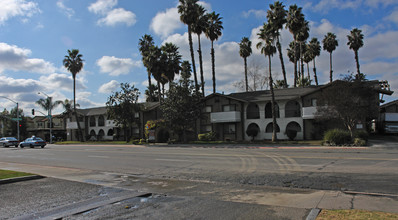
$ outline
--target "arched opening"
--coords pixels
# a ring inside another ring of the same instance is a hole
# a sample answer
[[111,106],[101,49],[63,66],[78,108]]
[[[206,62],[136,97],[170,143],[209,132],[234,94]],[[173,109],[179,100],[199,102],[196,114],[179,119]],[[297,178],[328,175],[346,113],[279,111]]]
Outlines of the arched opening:
[[107,136],[113,136],[114,132],[114,130],[113,129],[109,129],[107,133]]
[[[272,133],[273,131],[273,122],[269,123],[268,122],[268,126],[267,124],[265,132],[268,133]],[[279,126],[277,123],[276,126],[276,132],[278,132],[279,134],[280,130]]]
[[296,138],[298,132],[301,132],[301,126],[296,122],[291,122],[287,124],[286,129],[286,135],[290,138],[288,139],[293,140],[295,138]]
[[96,121],[94,116],[90,116],[89,123],[90,127],[95,127],[96,125]]
[[90,133],[90,139],[88,140],[93,141],[97,140],[95,131],[93,130],[91,130]]
[[[271,102],[268,102],[265,107],[265,118],[272,118],[272,106]],[[279,106],[276,102],[275,104],[276,116],[276,118],[279,118],[280,116],[279,110]]]
[[260,130],[259,126],[255,123],[251,123],[247,128],[246,133],[248,136],[252,137],[252,140],[254,140],[254,139],[258,134],[260,131]]
[[104,135],[105,135],[105,133],[103,129],[100,129],[98,133],[98,140],[102,140]]
[[287,103],[285,107],[285,116],[286,118],[291,117],[301,117],[300,105],[297,101],[293,100],[292,100],[288,102]]
[[98,119],[98,126],[104,126],[105,124],[104,116],[100,115]]
[[246,114],[247,118],[248,119],[259,119],[260,117],[259,109],[258,105],[254,103],[250,103],[247,108],[247,112],[246,110],[247,116]]

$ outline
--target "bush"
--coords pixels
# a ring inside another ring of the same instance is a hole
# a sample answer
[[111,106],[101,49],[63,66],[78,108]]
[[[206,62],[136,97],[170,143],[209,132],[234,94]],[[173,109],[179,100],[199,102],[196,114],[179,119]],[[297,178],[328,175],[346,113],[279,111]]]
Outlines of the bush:
[[366,141],[368,140],[369,136],[368,132],[364,130],[357,130],[359,131],[355,131],[353,135],[355,137],[353,138],[358,138],[363,140]]
[[216,133],[214,132],[208,132],[210,133],[199,134],[198,136],[198,140],[203,141],[214,141],[216,136]]
[[341,145],[350,144],[351,141],[351,137],[350,132],[339,129],[331,129],[333,130],[328,130],[324,135],[324,140],[323,138],[324,143],[331,145]]
[[356,146],[366,146],[366,140],[364,140],[360,138],[355,138],[354,141],[353,145]]

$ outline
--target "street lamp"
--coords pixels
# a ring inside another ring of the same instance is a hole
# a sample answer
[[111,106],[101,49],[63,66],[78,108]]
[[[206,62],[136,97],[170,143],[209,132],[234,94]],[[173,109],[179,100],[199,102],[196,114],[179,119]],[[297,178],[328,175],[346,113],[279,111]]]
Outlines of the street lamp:
[[19,119],[20,121],[19,115],[19,111],[18,106],[19,108],[18,102],[16,102],[13,100],[9,98],[4,96],[0,96],[2,98],[8,99],[10,101],[16,104],[17,106],[16,110],[17,112],[17,119],[16,117],[17,123],[17,139],[20,140],[20,128],[19,124],[20,126]]
[[48,116],[50,121],[50,143],[52,143],[52,116],[51,109],[52,101],[52,97],[48,96],[46,93],[42,92],[38,92],[38,94],[42,94],[46,96],[49,100],[48,112]]

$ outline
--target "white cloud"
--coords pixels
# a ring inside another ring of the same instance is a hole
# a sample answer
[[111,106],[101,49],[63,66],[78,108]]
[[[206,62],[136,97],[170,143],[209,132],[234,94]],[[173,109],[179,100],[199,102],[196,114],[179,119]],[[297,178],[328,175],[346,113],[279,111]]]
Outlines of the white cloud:
[[252,15],[253,15],[257,18],[259,19],[263,19],[266,18],[267,12],[264,10],[255,10],[253,9],[246,12],[243,12],[243,17],[247,18]]
[[1,0],[0,3],[0,25],[3,24],[9,19],[13,17],[19,16],[26,17],[30,17],[35,14],[40,12],[40,10],[37,3],[29,1],[23,0]]
[[[62,74],[57,73],[53,73],[53,74],[41,76],[39,80],[47,90],[52,90],[59,91],[57,90],[69,91],[73,91],[73,79],[71,74],[67,74],[61,73]],[[76,90],[83,90],[88,88],[85,85],[85,81],[84,77],[83,77],[78,74],[76,78]]]
[[72,16],[76,13],[75,12],[72,8],[68,8],[66,5],[65,7],[64,0],[59,0],[56,5],[57,5],[58,8],[69,18],[74,17]]
[[391,14],[386,17],[385,16],[385,20],[394,22],[394,23],[398,24],[398,8],[394,10]]
[[180,21],[180,17],[178,13],[178,9],[176,8],[171,8],[169,9],[168,9],[164,12],[159,12],[152,20],[150,27],[156,34],[162,36],[162,37],[166,37],[182,26],[182,22]]
[[102,16],[97,22],[98,25],[113,26],[120,24],[124,24],[128,26],[131,26],[135,24],[137,20],[136,21],[136,16],[133,12],[120,8],[113,9],[117,4],[117,0],[97,0],[96,2],[91,4],[88,8],[89,11],[95,14],[98,14]]
[[122,23],[126,24],[127,26],[131,26],[135,24],[136,22],[136,15],[130,11],[126,11],[125,9],[121,8],[116,8],[118,9],[114,9],[108,12],[105,17],[101,18],[97,23],[98,25],[113,26]]
[[132,59],[128,58],[117,58],[113,56],[103,56],[103,57],[98,60],[97,60],[96,64],[100,67],[100,72],[104,73],[108,73],[112,76],[116,76],[120,75],[127,74],[130,72],[133,67],[137,67],[141,65],[139,61],[133,61]]
[[99,93],[108,94],[114,91],[120,86],[120,83],[118,81],[114,80],[111,81],[100,86],[100,88],[98,90]]
[[98,0],[94,3],[90,4],[90,5],[88,8],[89,11],[96,14],[105,14],[110,11],[113,7],[117,5],[118,1],[116,0]]
[[44,74],[49,73],[53,73],[55,70],[54,66],[50,63],[42,59],[32,58],[27,58],[32,52],[28,49],[20,48],[14,45],[9,45],[5,43],[0,43],[0,73],[6,70],[21,71],[26,71],[36,73],[42,73]]

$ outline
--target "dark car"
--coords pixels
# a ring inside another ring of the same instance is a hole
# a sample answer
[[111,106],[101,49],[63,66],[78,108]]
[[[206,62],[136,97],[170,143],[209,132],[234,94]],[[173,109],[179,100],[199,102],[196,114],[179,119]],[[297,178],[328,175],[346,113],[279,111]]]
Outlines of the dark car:
[[32,138],[27,138],[27,139],[20,143],[20,147],[22,148],[27,146],[33,148],[36,146],[41,146],[39,147],[44,148],[45,145],[46,147],[46,142],[41,139],[42,138],[34,137],[30,137]]
[[4,137],[0,138],[0,146],[6,147],[13,146],[18,147],[19,143],[19,142],[16,138],[12,137]]

